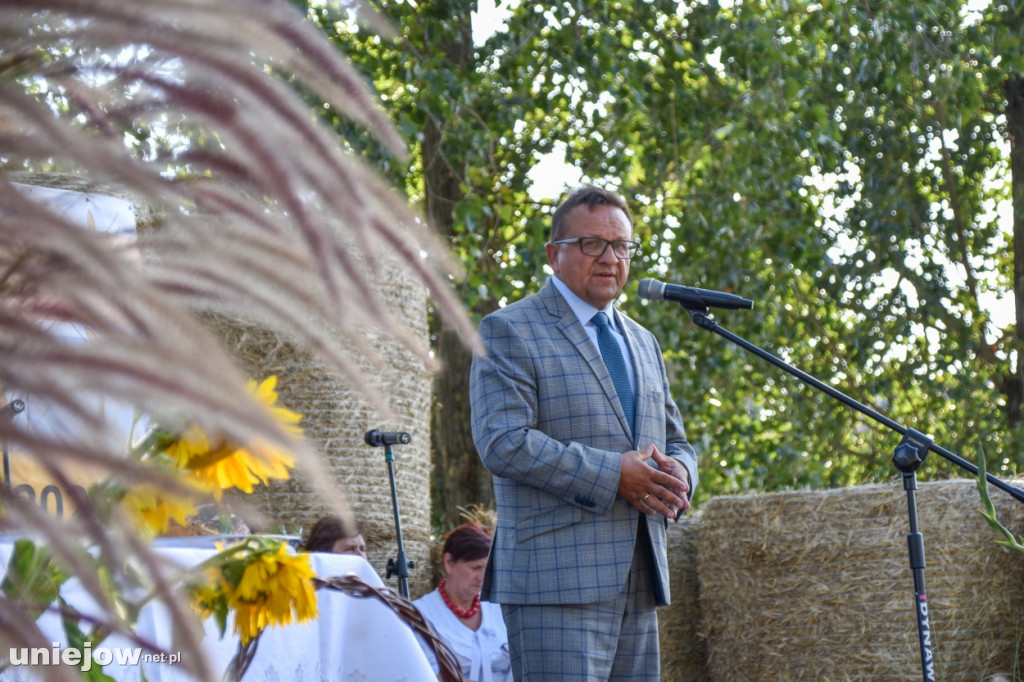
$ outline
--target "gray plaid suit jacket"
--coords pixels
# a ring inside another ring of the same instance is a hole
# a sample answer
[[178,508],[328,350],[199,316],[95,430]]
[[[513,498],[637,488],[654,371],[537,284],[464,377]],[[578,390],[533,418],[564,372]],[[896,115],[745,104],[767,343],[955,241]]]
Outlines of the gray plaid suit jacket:
[[[633,556],[640,512],[617,494],[622,453],[652,444],[687,467],[693,490],[698,481],[695,451],[686,439],[679,410],[671,397],[660,347],[651,333],[627,317],[622,317],[636,375],[636,411],[637,437],[633,438],[601,355],[561,294],[550,281],[541,291],[485,317],[478,330],[489,353],[474,359],[470,385],[473,437],[484,466],[493,474],[498,519],[481,595],[483,600],[513,604],[583,604],[613,599],[624,586]],[[658,605],[670,603],[665,516],[648,518]]]

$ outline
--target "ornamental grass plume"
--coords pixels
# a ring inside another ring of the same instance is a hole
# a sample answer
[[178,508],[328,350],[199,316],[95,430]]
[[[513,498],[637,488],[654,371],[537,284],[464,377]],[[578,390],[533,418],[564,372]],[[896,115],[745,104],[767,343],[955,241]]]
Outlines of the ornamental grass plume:
[[[376,295],[371,281],[382,258],[397,259],[427,286],[440,310],[470,339],[473,330],[447,284],[455,269],[441,242],[400,196],[325,126],[315,113],[325,107],[360,124],[399,159],[405,159],[404,142],[379,107],[379,101],[345,59],[287,0],[34,0],[30,3],[0,0],[0,368],[4,402],[17,398],[58,407],[75,434],[30,431],[20,419],[0,419],[0,441],[29,454],[58,483],[70,488],[65,468],[84,464],[108,476],[123,488],[121,497],[153,525],[185,512],[183,506],[160,507],[147,494],[155,488],[188,498],[193,492],[174,468],[124,458],[123,447],[113,447],[102,401],[129,405],[178,434],[192,423],[219,443],[257,444],[212,458],[220,463],[238,455],[243,466],[215,472],[209,480],[247,485],[274,477],[286,464],[273,453],[285,453],[340,513],[347,514],[343,494],[331,486],[313,449],[272,419],[220,343],[196,318],[197,312],[228,314],[284,333],[356,388],[384,415],[388,410],[352,356],[376,357],[369,339],[375,331],[405,343],[430,367],[430,350],[402,330]],[[200,653],[202,633],[149,546],[135,514],[105,512],[83,494],[74,494],[79,512],[60,522],[6,486],[0,486],[1,530],[32,535],[45,541],[60,569],[74,576],[103,611],[94,624],[100,633],[133,633],[114,585],[143,585],[167,605],[186,674],[196,680],[220,677]],[[147,206],[132,244],[78,225],[24,189],[25,173],[66,173]],[[0,640],[12,647],[50,647],[26,607],[0,596]],[[95,342],[69,345],[43,324],[54,319],[87,328]],[[57,667],[52,679],[72,679],[71,672]]]

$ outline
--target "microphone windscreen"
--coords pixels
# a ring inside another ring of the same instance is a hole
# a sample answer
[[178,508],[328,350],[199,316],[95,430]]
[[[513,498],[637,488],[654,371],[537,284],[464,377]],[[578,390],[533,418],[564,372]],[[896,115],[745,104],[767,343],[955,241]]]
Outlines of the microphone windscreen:
[[657,280],[648,278],[640,281],[638,289],[638,293],[639,297],[648,300],[664,300],[665,284]]

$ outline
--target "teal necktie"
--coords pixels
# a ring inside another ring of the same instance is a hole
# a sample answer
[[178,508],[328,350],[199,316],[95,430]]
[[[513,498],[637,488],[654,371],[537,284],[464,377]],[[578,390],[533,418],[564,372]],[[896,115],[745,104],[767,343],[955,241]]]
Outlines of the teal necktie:
[[598,312],[592,319],[598,329],[598,346],[613,382],[632,434],[634,427],[634,415],[635,411],[633,395],[625,362],[620,346],[610,327],[610,321],[604,312]]

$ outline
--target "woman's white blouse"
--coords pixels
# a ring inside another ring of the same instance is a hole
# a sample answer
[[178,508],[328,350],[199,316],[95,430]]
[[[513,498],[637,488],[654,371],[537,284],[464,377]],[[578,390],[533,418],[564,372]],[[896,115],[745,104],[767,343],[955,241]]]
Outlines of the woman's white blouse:
[[[481,626],[475,631],[465,626],[445,604],[439,592],[436,588],[413,603],[432,627],[436,635],[445,642],[456,655],[464,677],[475,682],[512,682],[506,631],[499,604],[481,601]],[[438,667],[432,651],[421,639],[421,644],[437,671]]]

